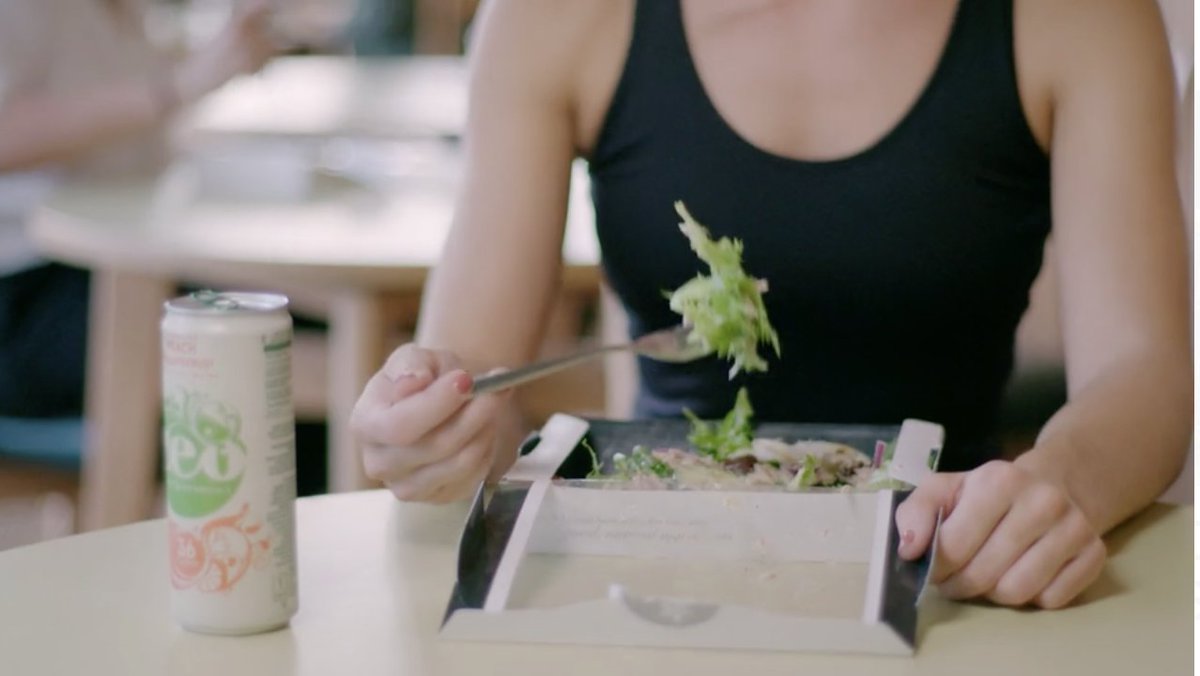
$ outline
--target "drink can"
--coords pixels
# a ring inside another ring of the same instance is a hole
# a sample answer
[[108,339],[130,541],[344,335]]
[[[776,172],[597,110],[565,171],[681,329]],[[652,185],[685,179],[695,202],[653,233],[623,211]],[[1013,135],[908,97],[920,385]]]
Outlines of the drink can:
[[291,385],[291,355],[292,323],[285,296],[269,294],[199,292],[167,302],[162,322],[164,458],[168,524],[172,615],[187,630],[218,634],[251,634],[285,626],[297,610],[297,588],[294,504],[296,493],[295,429]]

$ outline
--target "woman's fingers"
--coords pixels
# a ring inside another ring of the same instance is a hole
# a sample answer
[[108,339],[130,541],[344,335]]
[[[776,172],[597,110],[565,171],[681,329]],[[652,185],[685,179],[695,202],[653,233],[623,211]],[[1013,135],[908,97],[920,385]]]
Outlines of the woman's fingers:
[[369,380],[353,409],[350,423],[356,437],[364,444],[396,444],[403,440],[391,438],[395,428],[390,411],[395,403],[420,392],[429,386],[440,372],[438,360],[433,352],[410,345],[405,345],[393,351],[382,369]]
[[461,362],[453,353],[443,350],[433,350],[422,348],[410,343],[399,347],[390,354],[380,372],[390,380],[397,381],[407,376],[418,375],[438,375],[463,368]]
[[[1027,490],[1028,494],[1016,501],[970,561],[940,584],[940,591],[950,599],[963,599],[986,595],[997,589],[997,584],[1010,568],[1036,542],[1052,529],[1069,508],[1069,503],[1060,492],[1045,484],[1037,484]],[[1027,601],[1028,596],[1018,602]]]
[[465,493],[467,485],[473,487],[486,473],[490,465],[494,437],[486,427],[463,448],[441,461],[418,468],[397,481],[389,483],[389,488],[398,499],[406,501],[445,502],[457,499]]
[[939,537],[939,549],[931,580],[939,584],[962,569],[972,560],[1006,514],[1022,486],[1017,475],[1018,471],[1008,463],[996,461],[986,464],[966,474],[962,482],[961,493],[949,516],[944,520]]
[[420,348],[412,344],[406,344],[394,350],[388,357],[380,373],[392,381],[397,381],[407,376],[418,375],[422,374],[432,376],[442,373],[437,354],[433,351]]
[[351,420],[356,437],[363,445],[363,463],[367,476],[385,482],[399,500],[443,502],[459,499],[487,476],[493,460],[497,421],[501,416],[501,409],[511,397],[511,391],[472,397],[473,380],[452,352],[425,349],[409,343],[393,351],[382,368],[368,383],[355,406]]
[[[1066,603],[1094,579],[1094,575],[1076,586],[1081,579],[1074,568],[1068,571],[1072,561],[1082,556],[1091,548],[1099,547],[1101,566],[1104,559],[1104,545],[1081,512],[1074,511],[1062,518],[1009,567],[986,595],[989,600],[1005,605],[1024,605],[1049,592],[1049,600],[1059,600],[1063,590],[1072,592],[1062,603]],[[1058,583],[1058,578],[1063,578],[1064,582]],[[1081,572],[1092,572],[1090,568]]]
[[899,553],[901,557],[910,560],[918,558],[925,552],[931,541],[938,514],[941,510],[950,510],[962,480],[964,474],[941,473],[929,475],[897,509],[895,517],[897,528],[901,538]]
[[1055,579],[1034,598],[1034,602],[1039,606],[1046,609],[1055,609],[1064,607],[1077,597],[1098,578],[1103,569],[1107,555],[1106,548],[1102,540],[1096,538],[1088,545],[1058,573]]
[[943,520],[932,580],[946,597],[960,599],[983,597],[1004,605],[1020,606],[1031,602],[1044,607],[1059,607],[1069,602],[1095,580],[1103,566],[1105,555],[1104,545],[1085,516],[1062,487],[1040,479],[1010,463],[996,461],[962,475],[941,475],[947,478],[922,484],[897,511],[897,527],[919,529],[907,553],[902,542],[900,554],[913,558],[927,543],[937,507],[950,508],[950,515]]
[[[416,443],[432,430],[436,428],[465,406],[470,400],[472,378],[464,371],[456,370],[436,378],[424,388],[395,400],[388,404],[387,400],[380,401],[371,391],[372,400],[364,402],[361,409],[356,408],[353,420],[355,430],[367,444],[401,447]],[[401,390],[409,376],[403,376],[395,385]],[[423,375],[411,376],[416,384],[422,382]]]
[[500,414],[500,410],[511,397],[506,391],[476,397],[462,409],[461,413],[446,421],[423,438],[421,444],[426,450],[424,454],[415,454],[416,466],[420,466],[439,462],[465,447],[476,438],[481,430],[491,425]]
[[499,416],[500,409],[509,398],[506,394],[497,393],[475,398],[459,409],[457,413],[420,437],[405,445],[398,445],[371,443],[364,448],[364,469],[370,477],[382,480],[395,480],[424,466],[438,463],[460,452]]

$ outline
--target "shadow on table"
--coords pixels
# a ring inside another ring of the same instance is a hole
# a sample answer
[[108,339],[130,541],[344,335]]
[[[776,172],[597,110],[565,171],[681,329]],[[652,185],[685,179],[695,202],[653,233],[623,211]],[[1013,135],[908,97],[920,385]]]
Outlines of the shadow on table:
[[[962,611],[965,605],[970,605],[991,608],[1003,607],[986,600],[954,601],[941,597],[935,589],[930,592],[934,597],[923,604],[919,616],[917,641],[919,645],[928,629],[937,624],[953,621]],[[1112,572],[1111,567],[1106,567],[1097,579],[1070,607],[1084,606],[1122,595],[1128,591],[1128,587]],[[1054,612],[1030,606],[1018,608],[1011,608],[1013,612],[1024,613]],[[1153,522],[1146,522],[1147,527]]]
[[457,502],[444,505],[420,504],[405,504],[405,510],[394,510],[389,539],[411,546],[430,547],[439,549],[450,547],[457,555],[457,546],[470,506],[464,502]]
[[942,597],[938,593],[935,589],[930,589],[925,592],[930,598],[922,602],[918,616],[918,622],[916,638],[916,643],[918,652],[930,629],[937,625],[950,622],[962,613],[962,604]]
[[1110,568],[1106,567],[1101,572],[1099,577],[1079,598],[1072,606],[1086,605],[1122,595],[1128,591],[1128,587],[1117,577],[1113,575]]
[[[1110,558],[1119,554],[1142,532],[1153,527],[1161,520],[1168,517],[1174,507],[1169,505],[1153,504],[1111,532],[1104,538]],[[1128,591],[1128,587],[1113,572],[1110,565],[1101,572],[1099,577],[1080,597],[1072,606],[1088,605],[1121,595]],[[923,634],[923,627],[952,619],[963,602],[954,602],[938,597],[922,609],[921,624],[918,628],[920,638]],[[1018,612],[1043,612],[1038,609],[1030,607],[1018,609]],[[995,605],[985,601],[970,601],[966,603],[990,606]]]
[[1174,507],[1162,504],[1152,504],[1144,510],[1113,530],[1104,538],[1110,557],[1121,553],[1128,544],[1132,540],[1141,532],[1152,527],[1163,519],[1169,516]]

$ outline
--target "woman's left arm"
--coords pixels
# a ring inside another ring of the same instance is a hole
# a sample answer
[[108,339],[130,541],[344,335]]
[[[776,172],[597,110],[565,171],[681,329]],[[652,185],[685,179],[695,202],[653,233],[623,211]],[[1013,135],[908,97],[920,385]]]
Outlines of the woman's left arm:
[[1069,401],[1044,427],[1033,448],[1012,463],[994,462],[968,473],[935,475],[904,503],[896,516],[902,535],[901,555],[912,558],[926,550],[938,509],[948,510],[939,541],[937,579],[944,594],[956,598],[982,597],[1001,604],[1059,607],[1070,602],[1098,576],[1106,555],[1099,536],[1153,501],[1173,480],[1184,463],[1191,428],[1192,390],[1187,244],[1174,170],[1175,89],[1164,31],[1155,3],[1148,0],[1052,0],[1059,17],[1053,82],[1052,173],[1054,234],[1066,355]]
[[1177,103],[1170,56],[1155,2],[1095,2],[1113,21],[1090,27],[1108,38],[1080,35],[1092,48],[1070,60],[1056,96],[1053,147],[1053,209],[1070,402],[1044,427],[1035,447],[1017,462],[1062,481],[1097,529],[1103,533],[1155,499],[1175,477],[1183,463],[1191,427],[1192,373],[1188,301],[1188,246],[1175,174],[1175,114]]

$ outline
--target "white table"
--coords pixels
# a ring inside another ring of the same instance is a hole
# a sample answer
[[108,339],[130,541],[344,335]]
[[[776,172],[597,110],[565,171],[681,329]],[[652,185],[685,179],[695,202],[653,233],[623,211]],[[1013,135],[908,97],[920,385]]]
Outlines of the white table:
[[602,648],[448,642],[436,637],[455,572],[456,542],[466,508],[399,504],[386,492],[377,491],[304,499],[298,502],[300,610],[287,631],[237,638],[192,635],[176,627],[169,616],[165,523],[159,519],[0,553],[0,672],[17,676],[76,674],[102,676],[342,674],[392,676],[439,674],[588,674],[785,675],[803,674],[878,675],[1124,675],[1169,676],[1192,673],[1191,508],[1156,506],[1108,538],[1113,555],[1105,575],[1078,607],[1052,612],[1012,610],[934,600],[923,617],[918,654],[912,658]]

